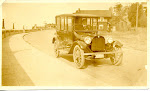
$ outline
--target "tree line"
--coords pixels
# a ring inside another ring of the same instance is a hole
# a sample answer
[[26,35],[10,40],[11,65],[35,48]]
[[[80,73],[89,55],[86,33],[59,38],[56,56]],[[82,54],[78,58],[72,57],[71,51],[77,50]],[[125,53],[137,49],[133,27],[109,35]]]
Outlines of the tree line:
[[124,6],[120,3],[118,3],[114,6],[116,7],[111,7],[110,10],[112,10],[113,14],[112,12],[112,19],[110,20],[111,24],[115,26],[116,25],[120,22],[123,21],[127,23],[127,26],[134,27],[136,26],[136,22],[137,10],[138,8],[138,27],[147,27],[147,7],[145,11],[144,8],[142,4],[143,3],[131,3],[130,5]]

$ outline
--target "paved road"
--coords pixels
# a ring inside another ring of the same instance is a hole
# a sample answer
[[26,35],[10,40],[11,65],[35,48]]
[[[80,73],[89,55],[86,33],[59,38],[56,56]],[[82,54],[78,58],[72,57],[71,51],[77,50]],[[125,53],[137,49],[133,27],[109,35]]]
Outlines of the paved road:
[[73,62],[72,56],[64,55],[64,54],[59,58],[55,58],[53,48],[53,46],[51,42],[52,38],[54,35],[54,31],[52,30],[44,30],[46,31],[42,31],[30,33],[25,36],[24,35],[26,34],[17,34],[4,39],[3,38],[2,47],[2,85],[5,86],[34,86],[32,85],[41,86],[145,86],[146,84],[146,71],[144,67],[146,63],[146,56],[147,52],[142,51],[134,50],[130,48],[123,48],[124,52],[124,56],[123,63],[121,66],[115,66],[111,64],[110,60],[103,60],[105,59],[100,60],[95,63],[90,62],[92,61],[87,61],[88,65],[89,66],[85,69],[79,69],[75,68],[75,64]]
[[[96,62],[97,63],[93,63],[90,61],[86,62],[88,63],[88,67],[85,69],[79,69],[75,68],[75,63],[74,65],[72,57],[70,54],[69,56],[64,54],[62,54],[60,58],[56,59],[54,56],[52,41],[51,41],[54,35],[54,31],[52,30],[47,30],[43,31],[35,32],[27,34],[24,38],[24,40],[35,48],[36,48],[40,51],[41,51],[45,54],[46,54],[49,60],[44,61],[44,58],[38,61],[42,61],[44,62],[40,62],[42,66],[44,65],[47,70],[46,70],[43,68],[39,69],[48,72],[46,73],[53,72],[50,70],[54,70],[54,72],[60,71],[57,69],[67,69],[66,73],[65,71],[61,72],[61,75],[67,76],[65,75],[71,72],[76,73],[73,75],[69,75],[72,77],[68,77],[68,76],[65,78],[61,76],[56,77],[55,79],[59,79],[59,82],[54,81],[53,83],[49,84],[50,85],[55,85],[59,83],[65,85],[75,85],[82,83],[80,86],[136,86],[145,86],[146,84],[146,73],[145,66],[147,63],[147,52],[136,50],[135,50],[131,48],[123,48],[124,53],[123,64],[120,66],[115,66],[111,64],[110,60],[104,59],[102,59]],[[36,77],[43,78],[40,81],[48,79],[45,77],[51,77],[51,75],[47,76],[46,76],[40,71],[42,75]],[[52,64],[53,62],[54,69],[50,69],[52,68],[48,65],[50,61]],[[46,85],[46,82],[45,84],[40,83],[36,85]],[[26,70],[26,68],[24,65],[24,69]],[[59,64],[61,67],[58,67],[58,65]],[[63,84],[66,82],[68,84]],[[75,80],[72,80],[70,79],[74,79]],[[36,81],[37,83],[39,82],[37,81]],[[57,64],[54,63],[59,63]],[[68,79],[69,79],[69,80],[65,80]]]
[[[60,61],[54,57],[50,57],[50,56],[33,47],[29,44],[24,41],[23,36],[26,34],[18,34],[9,37],[3,40],[3,44],[2,71],[2,85],[5,86],[49,86],[92,86],[94,82],[92,77],[88,76],[84,73],[83,72],[65,64],[64,62]],[[98,82],[101,84],[106,84],[103,82]]]

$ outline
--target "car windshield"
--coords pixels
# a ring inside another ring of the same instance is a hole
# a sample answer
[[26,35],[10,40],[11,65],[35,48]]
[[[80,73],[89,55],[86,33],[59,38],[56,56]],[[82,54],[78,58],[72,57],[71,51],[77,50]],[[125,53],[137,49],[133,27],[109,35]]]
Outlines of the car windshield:
[[80,17],[76,17],[75,20],[75,30],[87,30],[92,32],[94,29],[94,31],[97,30],[97,18],[88,18]]

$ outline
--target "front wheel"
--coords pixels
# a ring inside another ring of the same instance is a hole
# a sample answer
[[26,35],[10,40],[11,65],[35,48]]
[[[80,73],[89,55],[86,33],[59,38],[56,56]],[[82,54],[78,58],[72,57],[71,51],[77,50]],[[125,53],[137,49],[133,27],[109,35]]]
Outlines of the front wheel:
[[80,45],[76,45],[74,48],[73,53],[73,58],[75,65],[76,63],[77,68],[81,68],[79,69],[84,68],[85,64],[85,62],[84,51],[78,46]]
[[[123,59],[123,53],[121,52],[117,53],[116,53],[111,56],[110,59],[112,63],[112,64],[117,66],[121,64]],[[122,51],[121,48],[115,48],[114,50],[115,52]]]

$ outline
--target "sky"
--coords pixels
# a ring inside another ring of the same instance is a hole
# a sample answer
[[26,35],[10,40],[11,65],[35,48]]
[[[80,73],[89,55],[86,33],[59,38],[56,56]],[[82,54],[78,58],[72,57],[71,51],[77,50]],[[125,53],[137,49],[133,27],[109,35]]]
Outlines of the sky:
[[2,18],[4,19],[5,23],[5,29],[12,29],[13,27],[13,22],[15,26],[15,29],[23,29],[23,24],[25,29],[31,29],[33,25],[38,24],[36,25],[41,26],[45,24],[43,23],[55,23],[55,16],[61,14],[67,14],[74,13],[79,7],[81,11],[82,10],[108,10],[110,7],[115,5],[116,4],[115,2],[107,3],[101,3],[103,2],[95,3],[66,3],[62,2],[64,3],[3,3],[2,6]]

